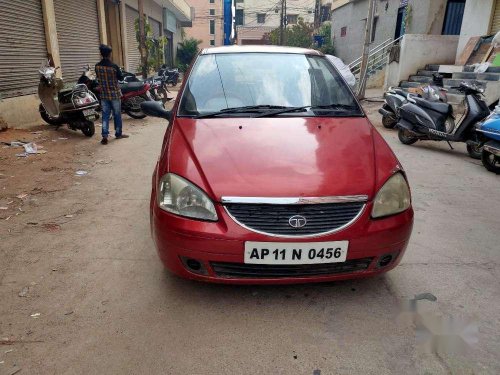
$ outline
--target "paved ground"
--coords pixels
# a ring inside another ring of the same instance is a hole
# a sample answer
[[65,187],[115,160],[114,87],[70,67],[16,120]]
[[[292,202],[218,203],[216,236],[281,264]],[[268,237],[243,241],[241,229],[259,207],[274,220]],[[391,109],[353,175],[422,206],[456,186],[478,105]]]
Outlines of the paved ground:
[[[73,182],[69,188],[41,195],[35,203],[25,205],[22,214],[0,224],[0,374],[76,374],[471,374],[500,374],[500,314],[500,269],[500,202],[497,198],[500,177],[487,172],[477,161],[469,159],[460,144],[451,152],[445,144],[400,145],[394,132],[379,128],[406,168],[412,185],[416,217],[413,238],[402,264],[386,276],[365,280],[317,285],[265,287],[239,287],[201,284],[178,279],[165,273],[157,258],[149,235],[148,200],[151,173],[157,157],[166,125],[161,121],[150,119],[145,127],[126,126],[132,137],[100,148],[97,137],[86,143],[91,152],[82,153],[70,168],[90,170],[89,176],[77,177],[69,170]],[[437,297],[437,302],[424,302],[420,305],[437,316],[475,321],[478,326],[477,342],[460,355],[447,354],[443,348],[429,353],[417,343],[415,327],[407,321],[398,318],[401,303],[424,291]],[[372,114],[377,105],[367,105]]]

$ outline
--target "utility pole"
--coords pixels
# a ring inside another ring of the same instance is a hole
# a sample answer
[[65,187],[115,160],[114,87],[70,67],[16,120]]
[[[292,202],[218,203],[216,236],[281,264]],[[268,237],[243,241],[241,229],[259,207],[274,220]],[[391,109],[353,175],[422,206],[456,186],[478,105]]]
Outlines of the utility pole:
[[280,21],[280,32],[279,41],[279,45],[283,45],[284,43],[284,3],[285,0],[281,0],[281,4]]
[[143,0],[138,0],[139,24],[139,48],[141,56],[142,74],[143,78],[147,78],[147,58],[148,58],[147,54],[145,36],[145,23],[143,5]]
[[358,99],[364,99],[365,95],[367,76],[367,72],[369,56],[370,45],[372,32],[373,23],[375,8],[375,0],[370,0],[368,14],[366,23],[365,36],[364,46],[361,64],[358,95]]

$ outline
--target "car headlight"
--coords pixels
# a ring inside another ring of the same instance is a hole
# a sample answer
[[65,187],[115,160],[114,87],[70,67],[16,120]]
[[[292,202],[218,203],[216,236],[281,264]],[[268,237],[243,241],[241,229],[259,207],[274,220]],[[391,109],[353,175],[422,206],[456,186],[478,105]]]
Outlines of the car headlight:
[[199,188],[187,180],[174,174],[166,173],[159,182],[157,198],[159,207],[168,212],[182,216],[196,219],[212,221],[217,221],[218,219],[214,204],[208,196]]
[[378,192],[375,198],[371,218],[378,218],[392,215],[400,213],[408,209],[411,202],[410,191],[406,180],[401,173],[397,173],[390,177]]

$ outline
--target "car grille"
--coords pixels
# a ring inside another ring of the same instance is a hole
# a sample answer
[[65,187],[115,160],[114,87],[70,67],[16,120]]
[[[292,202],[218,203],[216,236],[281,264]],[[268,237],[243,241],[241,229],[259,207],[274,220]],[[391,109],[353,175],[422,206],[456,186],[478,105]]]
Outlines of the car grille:
[[[350,202],[348,203],[308,204],[286,205],[288,204],[226,204],[225,206],[230,215],[240,224],[255,231],[267,234],[286,236],[301,236],[314,235],[331,232],[339,229],[351,223],[360,213],[364,206],[364,202]],[[295,228],[290,225],[289,219],[295,215],[301,215],[308,221],[302,228]]]
[[218,277],[229,278],[274,278],[297,277],[308,277],[321,276],[359,272],[366,270],[372,262],[373,258],[363,258],[361,259],[347,260],[346,262],[340,263],[305,265],[265,265],[253,264],[233,263],[211,262],[211,266],[213,270]]

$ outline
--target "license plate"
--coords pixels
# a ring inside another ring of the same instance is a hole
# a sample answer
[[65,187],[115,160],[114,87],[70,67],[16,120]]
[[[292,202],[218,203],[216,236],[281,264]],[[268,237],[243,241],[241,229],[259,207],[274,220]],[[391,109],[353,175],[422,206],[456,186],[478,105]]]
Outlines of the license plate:
[[249,264],[291,265],[331,263],[346,262],[349,241],[320,242],[300,243],[259,242],[251,242],[249,241],[245,243],[244,263]]
[[87,110],[83,110],[83,115],[87,117],[88,116],[93,116],[95,113],[94,109],[85,109]]

